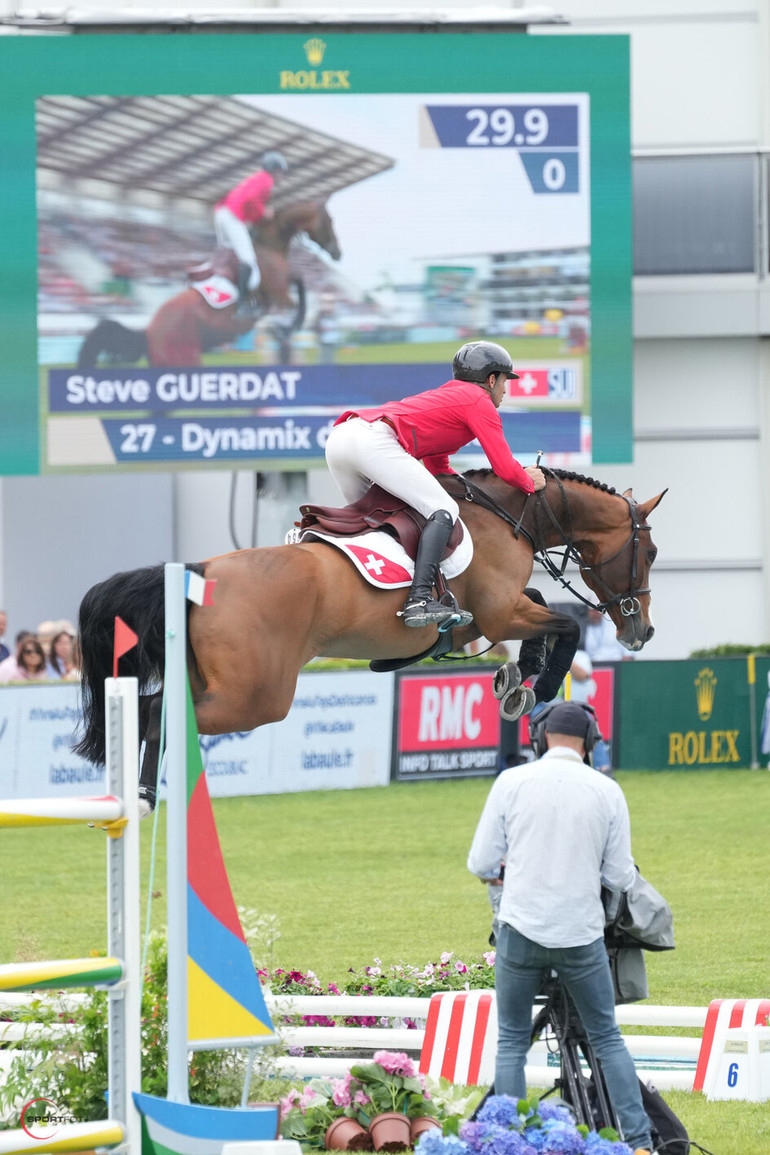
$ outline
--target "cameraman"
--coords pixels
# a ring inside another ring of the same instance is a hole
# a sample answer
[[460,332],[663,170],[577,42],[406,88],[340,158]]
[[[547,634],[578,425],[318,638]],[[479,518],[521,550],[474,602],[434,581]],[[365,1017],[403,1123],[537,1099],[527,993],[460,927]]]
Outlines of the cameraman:
[[498,1020],[498,1047],[495,1077],[495,1093],[526,1098],[525,1061],[531,1044],[532,1006],[545,974],[554,969],[574,1001],[589,1040],[601,1062],[606,1084],[626,1141],[640,1155],[651,1149],[650,1123],[642,1105],[639,1080],[616,1023],[613,983],[604,942],[605,917],[600,895],[602,884],[625,893],[635,879],[628,809],[619,785],[592,770],[587,757],[599,732],[591,710],[573,702],[550,706],[540,721],[540,741],[533,742],[539,760],[504,771],[493,783],[468,856],[468,870],[483,879],[500,878],[500,861],[505,863],[495,970]]

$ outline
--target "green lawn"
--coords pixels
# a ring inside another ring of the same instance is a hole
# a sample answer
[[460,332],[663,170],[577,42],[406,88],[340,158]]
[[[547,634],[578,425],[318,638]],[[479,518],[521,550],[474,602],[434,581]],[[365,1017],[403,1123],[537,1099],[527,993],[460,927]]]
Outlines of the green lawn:
[[[387,788],[215,800],[215,812],[236,902],[280,920],[274,965],[313,970],[325,981],[343,982],[346,970],[380,958],[385,965],[401,960],[421,965],[448,949],[467,959],[486,949],[490,918],[485,888],[464,869],[467,850],[491,781],[487,779],[391,785]],[[635,858],[645,876],[667,897],[675,914],[677,951],[646,955],[652,1004],[703,1005],[718,997],[762,997],[770,995],[766,918],[770,849],[767,825],[770,777],[766,771],[620,773],[631,812]],[[95,829],[4,830],[0,850],[0,961],[85,955],[106,948],[104,835]],[[707,1103],[699,1096],[672,1093],[670,1100],[697,1140],[718,1155],[759,1155],[770,1150],[770,1111],[760,1105]],[[161,826],[154,882],[153,925],[164,923],[165,853]],[[142,826],[143,897],[147,888],[152,819]]]

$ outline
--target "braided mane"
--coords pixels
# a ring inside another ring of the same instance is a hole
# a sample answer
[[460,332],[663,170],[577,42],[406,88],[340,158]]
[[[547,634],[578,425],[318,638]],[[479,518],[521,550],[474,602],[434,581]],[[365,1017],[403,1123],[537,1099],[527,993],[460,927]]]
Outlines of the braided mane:
[[[562,480],[573,481],[592,487],[617,496],[617,491],[606,483],[597,480],[571,471],[547,467],[543,467],[545,473],[550,473]],[[488,468],[465,471],[463,476],[470,478],[476,477],[481,478],[495,476],[494,471]]]

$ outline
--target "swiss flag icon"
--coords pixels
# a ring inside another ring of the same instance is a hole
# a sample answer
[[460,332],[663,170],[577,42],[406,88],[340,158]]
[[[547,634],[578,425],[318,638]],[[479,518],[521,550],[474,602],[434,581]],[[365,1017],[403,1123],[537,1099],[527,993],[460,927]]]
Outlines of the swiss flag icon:
[[206,284],[203,290],[206,297],[211,303],[218,306],[234,300],[233,294],[222,290],[211,284]]
[[357,559],[359,566],[365,570],[379,584],[385,585],[411,583],[411,574],[402,566],[372,549],[347,543],[346,548]]

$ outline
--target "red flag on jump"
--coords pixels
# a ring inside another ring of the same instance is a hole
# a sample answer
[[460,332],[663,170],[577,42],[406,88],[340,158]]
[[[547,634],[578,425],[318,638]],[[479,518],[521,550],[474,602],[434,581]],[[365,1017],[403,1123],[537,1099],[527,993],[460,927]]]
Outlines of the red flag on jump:
[[114,641],[113,677],[117,678],[118,674],[118,664],[119,658],[132,649],[138,642],[138,636],[119,616],[115,616]]

